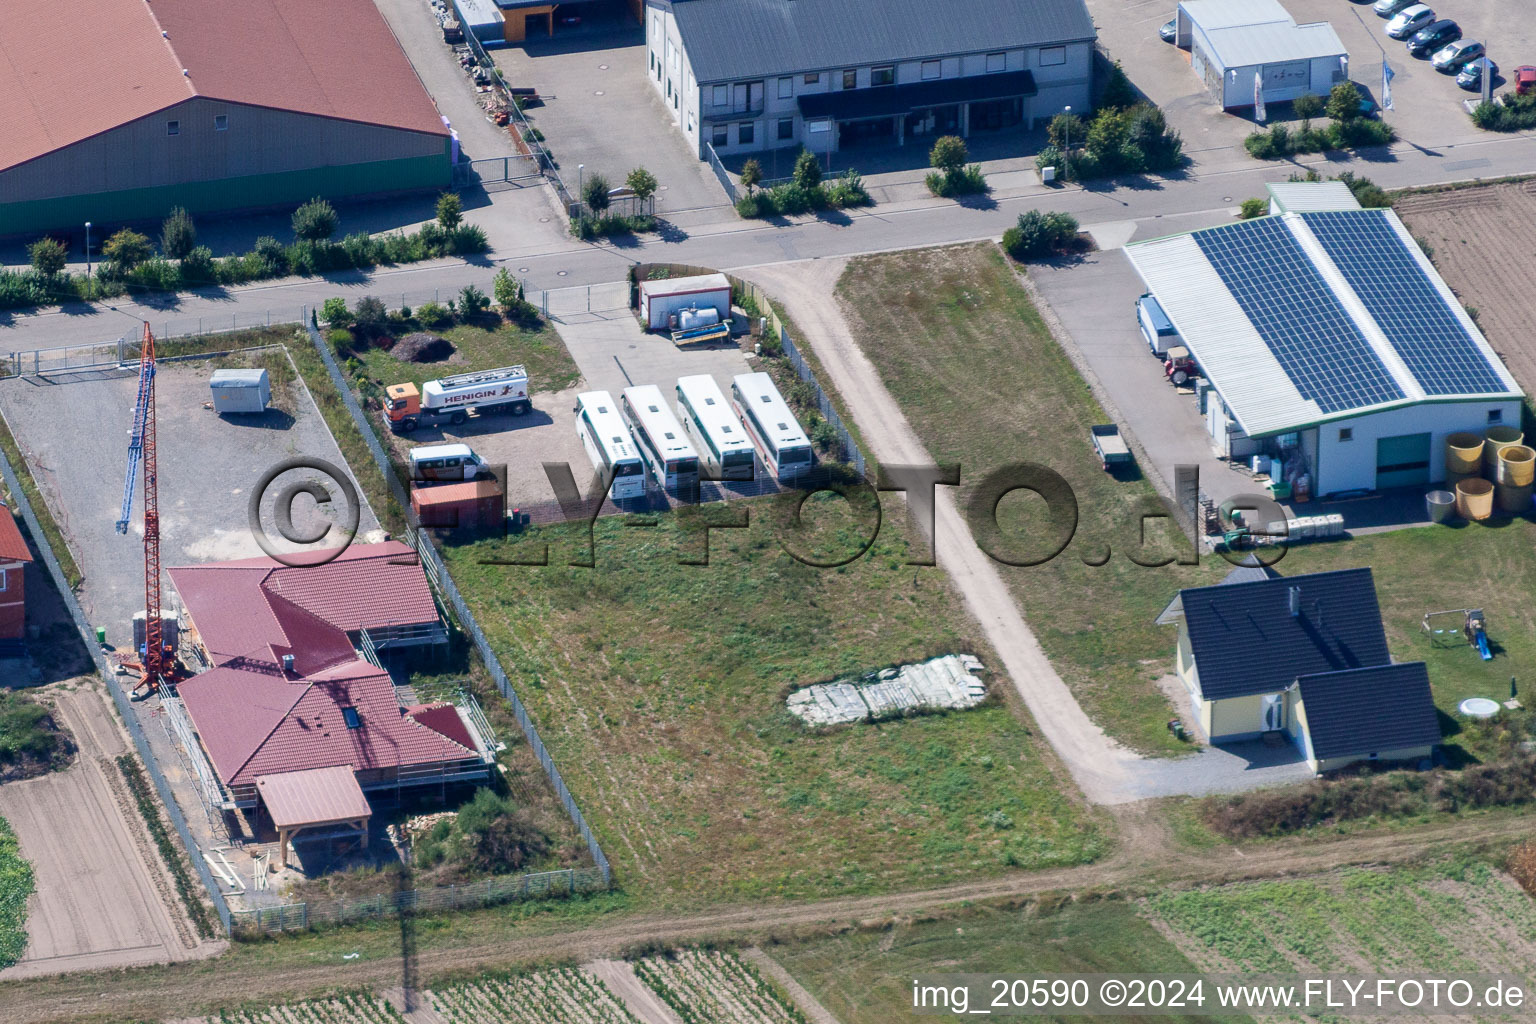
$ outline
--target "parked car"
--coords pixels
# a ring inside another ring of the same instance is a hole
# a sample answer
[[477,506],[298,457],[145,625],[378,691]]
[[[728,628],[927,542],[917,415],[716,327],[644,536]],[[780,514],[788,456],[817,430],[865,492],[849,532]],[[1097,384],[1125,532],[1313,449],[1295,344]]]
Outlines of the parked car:
[[1432,66],[1437,70],[1443,72],[1456,72],[1470,62],[1482,57],[1486,51],[1482,43],[1471,40],[1461,40],[1447,45],[1434,54],[1431,60]]
[[1485,56],[1470,62],[1463,67],[1456,78],[1456,84],[1464,89],[1476,91],[1481,89],[1483,77],[1485,73],[1496,80],[1498,73],[1498,65]]
[[1159,36],[1164,42],[1171,43],[1176,42],[1177,34],[1177,19],[1166,22],[1159,28]]
[[1513,79],[1516,95],[1525,95],[1532,92],[1536,92],[1536,66],[1526,65],[1514,68]]
[[1461,38],[1461,30],[1455,21],[1447,19],[1437,21],[1410,37],[1407,43],[1407,52],[1417,58],[1424,58],[1448,44]]
[[1390,37],[1396,39],[1405,39],[1434,23],[1436,19],[1434,11],[1426,5],[1418,3],[1401,10],[1388,21],[1383,31]]
[[1373,9],[1375,13],[1384,18],[1390,18],[1406,8],[1417,5],[1417,0],[1376,0]]

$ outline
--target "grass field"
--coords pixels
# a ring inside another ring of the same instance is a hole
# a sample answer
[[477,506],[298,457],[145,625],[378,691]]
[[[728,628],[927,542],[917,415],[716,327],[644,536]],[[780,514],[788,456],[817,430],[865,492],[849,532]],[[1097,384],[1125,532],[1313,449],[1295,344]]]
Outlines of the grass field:
[[[918,976],[969,973],[1010,975],[1120,973],[1196,974],[1191,961],[1138,914],[1134,905],[1119,899],[1065,904],[1054,909],[980,910],[960,917],[893,927],[882,931],[856,931],[800,943],[766,947],[766,951],[783,966],[843,1024],[877,1024],[920,1019],[958,1020],[954,1017],[918,1018],[912,1014],[912,980]],[[1179,1020],[1170,1016],[1144,1019],[1163,1021]]]
[[[1090,715],[1112,734],[1143,751],[1185,750],[1164,729],[1170,706],[1153,682],[1172,668],[1175,633],[1152,622],[1178,588],[1215,583],[1230,567],[1214,556],[1198,566],[1143,567],[1132,562],[1134,511],[1154,493],[1145,480],[1117,481],[1101,471],[1087,438],[1089,425],[1104,418],[1087,387],[1053,339],[996,247],[981,245],[863,257],[852,262],[838,287],[850,310],[851,327],[934,458],[963,463],[962,493],[967,495],[985,473],[1008,462],[1034,459],[1063,474],[1075,491],[1080,520],[1076,534],[1061,556],[1038,567],[1001,568],[1047,654]],[[1466,696],[1508,697],[1509,679],[1536,655],[1536,523],[1517,521],[1378,533],[1337,543],[1295,547],[1278,567],[1286,575],[1358,566],[1373,567],[1392,655],[1399,661],[1426,660],[1447,733],[1474,758],[1491,758],[1523,738],[1530,721],[1526,711],[1488,727],[1456,720],[1455,705]],[[1498,657],[1485,664],[1467,646],[1434,650],[1419,630],[1425,610],[1485,607]],[[1043,502],[1010,496],[998,509],[1004,531],[1044,529]],[[1115,553],[1101,568],[1083,564],[1109,545]]]
[[751,529],[714,531],[709,566],[679,565],[677,553],[685,539],[675,517],[605,517],[596,524],[595,568],[571,567],[563,526],[535,534],[532,543],[552,540],[549,567],[483,564],[485,559],[515,556],[506,541],[445,549],[455,579],[485,630],[628,890],[680,901],[843,894],[941,882],[1023,866],[1073,863],[1096,857],[1105,843],[1087,812],[1060,790],[1035,738],[1007,704],[820,733],[807,732],[784,710],[783,699],[796,686],[944,652],[973,650],[987,661],[940,572],[904,566],[901,526],[887,523],[869,556],[840,569],[815,569],[782,553],[769,526],[766,502],[754,502]]
[[[1086,711],[1110,733],[1138,749],[1155,753],[1188,750],[1164,729],[1170,705],[1153,682],[1169,668],[1176,637],[1152,624],[1177,588],[1220,578],[1217,566],[1144,568],[1125,557],[1136,545],[1138,510],[1156,497],[1145,480],[1116,480],[1102,471],[1088,439],[1090,426],[1107,419],[1080,376],[1052,337],[997,247],[986,244],[862,257],[851,262],[838,287],[854,334],[936,461],[962,464],[961,496],[967,499],[987,472],[1017,461],[1036,461],[1063,475],[1076,493],[1080,523],[1063,555],[1036,567],[1001,567],[1034,633]],[[1031,537],[1050,529],[1042,500],[1017,492],[998,507],[998,523],[1009,537]],[[1101,558],[1107,545],[1114,553],[1102,567],[1084,564]]]
[[537,394],[558,391],[572,386],[579,378],[579,372],[555,330],[545,323],[532,330],[487,316],[482,324],[454,326],[445,330],[429,332],[443,336],[455,346],[456,354],[450,360],[425,364],[398,360],[388,351],[375,345],[338,352],[339,358],[355,357],[362,365],[367,376],[380,386],[409,381],[418,385],[445,376],[518,364],[524,365],[529,373],[530,389]]
[[1146,908],[1170,937],[1202,970],[1222,972],[1322,973],[1344,971],[1367,974],[1424,971],[1507,973],[1528,977],[1536,960],[1536,904],[1505,874],[1475,860],[1383,870],[1353,869],[1319,877],[1243,884],[1162,894],[1149,900]]
[[27,912],[26,904],[33,890],[33,875],[31,867],[20,855],[16,838],[7,822],[0,818],[0,970],[17,962],[25,949],[27,941],[25,927]]

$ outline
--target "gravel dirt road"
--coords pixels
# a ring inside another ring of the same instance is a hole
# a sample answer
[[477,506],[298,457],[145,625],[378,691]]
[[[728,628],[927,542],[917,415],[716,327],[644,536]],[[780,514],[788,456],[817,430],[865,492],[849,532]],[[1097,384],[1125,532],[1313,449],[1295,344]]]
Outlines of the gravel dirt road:
[[36,888],[28,908],[28,947],[21,961],[0,973],[0,979],[168,962],[216,954],[226,943],[199,944],[113,759],[128,750],[128,744],[94,680],[50,691],[62,724],[74,735],[79,751],[76,763],[64,772],[0,786],[0,813],[18,833],[22,855],[34,866]]

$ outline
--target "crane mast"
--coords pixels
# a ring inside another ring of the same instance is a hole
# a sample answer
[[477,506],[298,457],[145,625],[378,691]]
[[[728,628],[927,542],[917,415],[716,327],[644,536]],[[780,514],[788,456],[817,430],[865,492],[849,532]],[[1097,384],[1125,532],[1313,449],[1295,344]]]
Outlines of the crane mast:
[[143,674],[136,690],[157,685],[164,672],[164,653],[160,569],[155,400],[155,340],[147,322],[144,326],[136,400],[130,434],[127,471],[121,511],[115,527],[119,534],[127,534],[131,521],[136,476],[142,463],[144,503],[144,537],[145,641],[141,664]]

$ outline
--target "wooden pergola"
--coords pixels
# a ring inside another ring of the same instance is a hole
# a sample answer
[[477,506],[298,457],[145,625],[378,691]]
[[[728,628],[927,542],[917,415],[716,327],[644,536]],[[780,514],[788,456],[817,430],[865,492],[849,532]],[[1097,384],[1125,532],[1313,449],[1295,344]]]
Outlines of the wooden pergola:
[[355,829],[360,835],[362,846],[366,849],[371,809],[350,765],[336,766],[263,775],[256,779],[257,793],[279,833],[279,864],[286,868],[289,843],[303,830],[328,826],[339,826]]

